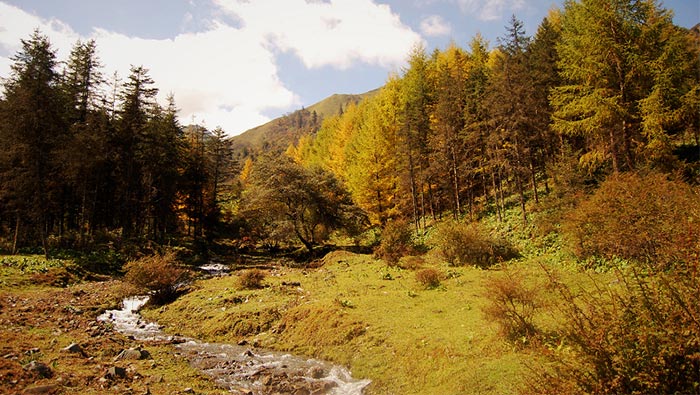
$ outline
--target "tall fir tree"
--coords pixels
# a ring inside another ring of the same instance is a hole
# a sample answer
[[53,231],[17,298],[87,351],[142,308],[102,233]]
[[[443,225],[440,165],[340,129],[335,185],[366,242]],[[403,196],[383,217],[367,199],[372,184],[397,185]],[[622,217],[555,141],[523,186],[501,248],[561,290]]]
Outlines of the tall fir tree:
[[60,77],[56,70],[57,63],[54,50],[48,38],[36,30],[28,40],[22,40],[22,49],[12,58],[11,75],[3,83],[5,100],[1,108],[0,143],[3,147],[0,154],[0,200],[6,212],[10,212],[14,218],[13,252],[17,250],[20,227],[28,225],[27,241],[39,239],[46,255],[48,255],[47,236],[60,213],[59,204],[62,188],[60,176],[57,172],[56,151],[64,142],[66,126],[62,96],[59,87]]

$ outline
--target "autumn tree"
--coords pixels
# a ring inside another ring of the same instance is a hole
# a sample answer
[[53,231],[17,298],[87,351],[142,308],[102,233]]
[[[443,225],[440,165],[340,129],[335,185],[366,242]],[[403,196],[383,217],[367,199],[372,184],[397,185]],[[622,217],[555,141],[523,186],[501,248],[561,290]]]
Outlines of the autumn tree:
[[291,232],[311,253],[315,245],[325,240],[332,230],[351,227],[361,222],[361,216],[353,204],[349,194],[331,173],[318,169],[307,169],[285,156],[272,158],[267,156],[258,161],[253,169],[248,186],[243,198],[242,213],[245,217],[267,228],[268,235],[278,229]]
[[345,165],[346,183],[356,203],[368,213],[373,223],[385,225],[388,220],[399,216],[400,208],[397,203],[400,191],[399,148],[400,107],[401,93],[398,79],[391,79],[377,95],[368,101],[359,105],[356,111],[362,112],[361,122],[346,145],[344,155],[346,161]]

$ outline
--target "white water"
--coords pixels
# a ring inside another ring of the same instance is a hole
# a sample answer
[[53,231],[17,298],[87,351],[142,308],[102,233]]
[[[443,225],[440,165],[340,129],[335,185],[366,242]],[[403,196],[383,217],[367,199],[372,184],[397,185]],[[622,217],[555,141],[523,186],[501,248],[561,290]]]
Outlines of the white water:
[[[190,339],[185,339],[186,341],[174,347],[195,366],[211,376],[221,385],[230,389],[243,387],[257,394],[265,394],[265,380],[276,380],[282,377],[296,379],[321,388],[327,388],[326,393],[337,395],[361,395],[365,387],[369,385],[370,381],[353,379],[348,369],[322,361],[269,351],[252,350],[248,347],[228,344],[205,343]],[[148,300],[147,296],[125,298],[121,310],[109,310],[98,317],[99,321],[111,322],[116,330],[124,335],[131,336],[138,340],[173,340],[173,336],[166,335],[158,324],[144,321],[138,311]]]

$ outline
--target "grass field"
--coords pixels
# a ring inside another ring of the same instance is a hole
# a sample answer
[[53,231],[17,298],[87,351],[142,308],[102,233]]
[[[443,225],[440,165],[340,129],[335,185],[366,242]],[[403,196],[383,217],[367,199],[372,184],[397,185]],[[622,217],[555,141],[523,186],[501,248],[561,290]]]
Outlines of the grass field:
[[[434,268],[443,275],[439,287],[427,288],[416,279],[417,269],[409,270],[387,264],[370,256],[338,251],[325,256],[322,267],[311,269],[280,268],[268,272],[262,289],[240,289],[237,275],[201,281],[194,284],[194,290],[171,304],[145,313],[147,317],[166,325],[166,330],[211,341],[236,343],[242,340],[265,347],[328,360],[348,366],[357,378],[371,378],[370,394],[517,394],[537,355],[522,345],[504,340],[497,324],[487,319],[483,310],[489,302],[486,286],[492,278],[515,272],[531,287],[542,289],[546,275],[541,265],[547,265],[547,257],[525,258],[494,269],[484,270],[471,267],[449,267],[433,252],[419,259],[422,268]],[[572,271],[558,270],[560,279],[569,284],[585,283],[589,275]],[[535,318],[537,326],[544,329],[555,324],[551,309],[543,308]],[[540,292],[543,306],[547,305],[547,293]]]

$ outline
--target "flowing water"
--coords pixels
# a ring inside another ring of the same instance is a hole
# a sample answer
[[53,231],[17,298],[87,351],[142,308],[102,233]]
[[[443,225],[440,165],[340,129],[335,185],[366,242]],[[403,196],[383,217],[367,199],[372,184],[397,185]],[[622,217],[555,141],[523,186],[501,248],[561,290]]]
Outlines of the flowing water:
[[354,379],[346,368],[317,360],[304,358],[287,354],[250,348],[250,347],[228,344],[206,343],[191,339],[177,337],[166,334],[158,324],[144,320],[137,311],[149,300],[147,296],[125,298],[121,310],[108,310],[97,318],[101,321],[111,322],[116,331],[139,340],[172,341],[175,345],[177,353],[186,358],[191,364],[209,375],[220,385],[233,391],[242,390],[256,394],[281,393],[296,393],[351,395],[360,395],[371,381]]

